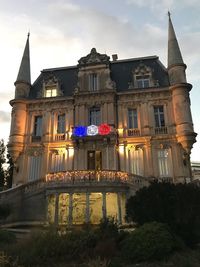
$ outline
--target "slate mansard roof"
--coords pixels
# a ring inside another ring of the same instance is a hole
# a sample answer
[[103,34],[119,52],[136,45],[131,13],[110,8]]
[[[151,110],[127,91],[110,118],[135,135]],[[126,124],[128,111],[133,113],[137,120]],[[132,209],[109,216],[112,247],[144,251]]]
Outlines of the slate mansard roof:
[[[150,56],[148,57],[134,58],[121,60],[111,61],[110,60],[109,65],[111,72],[111,78],[116,84],[116,88],[117,92],[128,91],[129,84],[133,79],[133,72],[141,63],[148,67],[150,67],[152,71],[152,78],[158,82],[158,88],[163,87],[169,86],[169,81],[167,69],[164,67],[157,56]],[[56,68],[44,69],[36,80],[33,84],[30,90],[29,98],[34,99],[38,97],[38,94],[41,90],[43,86],[43,82],[49,78],[47,77],[54,76],[59,82],[60,88],[63,93],[63,96],[72,96],[74,92],[76,85],[77,87],[79,66],[73,66]]]

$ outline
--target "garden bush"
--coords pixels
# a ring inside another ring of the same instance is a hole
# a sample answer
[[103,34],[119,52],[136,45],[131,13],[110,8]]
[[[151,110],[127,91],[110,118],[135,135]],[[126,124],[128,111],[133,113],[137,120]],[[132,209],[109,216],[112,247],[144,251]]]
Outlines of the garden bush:
[[180,249],[184,247],[182,242],[176,237],[171,233],[168,226],[161,223],[154,222],[150,223],[147,223],[140,227],[136,229],[131,233],[121,242],[122,254],[123,258],[127,260],[132,263],[144,261],[149,261],[160,260],[165,258],[173,252]]
[[149,222],[155,221],[168,224],[175,234],[181,237],[188,246],[192,247],[200,242],[200,187],[193,184],[178,184],[154,182],[149,187],[145,187],[136,192],[136,194],[129,199],[126,206],[127,218],[128,219],[135,222],[140,225]]

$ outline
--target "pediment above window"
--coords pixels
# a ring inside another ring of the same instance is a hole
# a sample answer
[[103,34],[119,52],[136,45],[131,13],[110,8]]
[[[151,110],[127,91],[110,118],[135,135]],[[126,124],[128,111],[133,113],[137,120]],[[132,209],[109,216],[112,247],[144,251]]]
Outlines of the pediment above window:
[[80,58],[81,59],[77,62],[79,63],[78,66],[80,67],[89,65],[104,64],[108,64],[109,62],[110,57],[105,54],[101,54],[97,52],[95,48],[92,48],[90,54],[87,55],[87,56]]
[[129,83],[129,89],[138,88],[146,88],[156,86],[158,86],[158,82],[153,79],[153,71],[150,67],[145,65],[144,63],[140,63],[137,68],[132,71],[133,79],[132,77],[132,82]]

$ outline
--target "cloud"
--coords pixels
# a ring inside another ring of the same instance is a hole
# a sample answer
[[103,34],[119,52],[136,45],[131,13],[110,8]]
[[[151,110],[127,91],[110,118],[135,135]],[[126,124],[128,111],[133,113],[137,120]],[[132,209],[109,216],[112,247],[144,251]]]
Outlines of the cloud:
[[10,112],[6,112],[2,110],[0,110],[0,123],[6,123],[10,122],[10,115],[11,117]]
[[137,6],[141,8],[145,7],[150,8],[151,11],[159,11],[158,15],[159,14],[160,15],[164,13],[166,13],[167,10],[171,10],[172,7],[174,3],[174,0],[159,0],[161,1],[155,0],[148,0],[148,5],[146,0],[139,0],[141,1],[135,0],[128,0],[125,2],[129,5],[133,5]]

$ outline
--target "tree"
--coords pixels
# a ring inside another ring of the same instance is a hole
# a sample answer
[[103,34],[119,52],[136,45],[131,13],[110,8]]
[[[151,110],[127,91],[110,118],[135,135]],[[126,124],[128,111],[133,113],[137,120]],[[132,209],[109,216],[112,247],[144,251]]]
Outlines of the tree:
[[4,164],[6,163],[5,152],[6,148],[4,144],[4,140],[2,140],[4,139],[0,140],[0,191],[3,190],[4,185],[5,181],[5,171]]
[[179,184],[163,183],[153,182],[149,187],[145,187],[140,190],[136,192],[136,195],[132,197],[127,201],[126,210],[127,214],[127,218],[141,225],[145,223],[155,221],[168,224],[171,229],[184,240],[187,245],[192,246],[200,241],[200,189],[197,185],[191,184]]
[[9,188],[13,187],[12,186],[13,172],[14,168],[14,164],[11,157],[9,153],[7,155],[7,160],[8,166],[6,172],[6,178],[5,176],[6,181],[5,184],[6,182],[6,187]]

